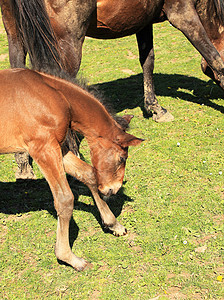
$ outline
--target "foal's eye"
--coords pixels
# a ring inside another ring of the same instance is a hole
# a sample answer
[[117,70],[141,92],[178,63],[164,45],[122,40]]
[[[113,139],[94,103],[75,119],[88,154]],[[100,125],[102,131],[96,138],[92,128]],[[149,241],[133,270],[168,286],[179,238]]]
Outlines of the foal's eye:
[[127,157],[121,156],[119,160],[120,163],[125,163],[127,159]]

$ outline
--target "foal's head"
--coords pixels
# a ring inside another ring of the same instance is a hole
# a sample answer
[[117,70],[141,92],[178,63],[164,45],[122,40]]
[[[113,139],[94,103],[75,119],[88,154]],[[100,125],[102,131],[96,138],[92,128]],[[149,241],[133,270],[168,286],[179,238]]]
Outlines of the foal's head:
[[98,190],[104,195],[108,197],[113,194],[116,194],[122,185],[124,176],[125,170],[126,161],[128,157],[128,146],[134,146],[139,145],[143,140],[136,137],[125,132],[124,130],[120,129],[116,135],[114,139],[99,137],[95,140],[94,144],[91,148],[91,157],[97,181],[98,186]]

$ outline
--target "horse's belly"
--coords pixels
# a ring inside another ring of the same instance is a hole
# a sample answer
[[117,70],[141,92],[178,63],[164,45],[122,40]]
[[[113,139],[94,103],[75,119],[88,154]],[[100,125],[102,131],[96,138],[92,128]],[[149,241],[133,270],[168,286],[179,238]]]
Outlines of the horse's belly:
[[[0,120],[0,154],[2,154],[20,152],[26,151],[26,146],[21,136],[18,131],[18,126],[15,126],[15,124],[9,113],[6,110],[5,115],[8,115],[10,119],[8,121],[2,122]],[[16,119],[16,115],[14,119],[15,120]],[[0,119],[3,120],[3,118]]]
[[92,17],[90,25],[87,32],[87,36],[90,36],[96,38],[116,38],[124,36],[133,34],[137,32],[141,29],[147,24],[154,21],[152,20],[158,16],[162,8],[163,1],[157,0],[121,0],[97,0],[97,8],[94,13]]

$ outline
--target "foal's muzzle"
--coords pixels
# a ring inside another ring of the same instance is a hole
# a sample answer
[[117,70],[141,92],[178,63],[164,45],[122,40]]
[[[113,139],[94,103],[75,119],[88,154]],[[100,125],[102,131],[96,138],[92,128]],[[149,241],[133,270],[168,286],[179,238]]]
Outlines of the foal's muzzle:
[[121,187],[123,185],[119,183],[120,184],[115,184],[112,186],[105,186],[99,185],[98,188],[99,191],[102,196],[102,197],[105,201],[109,199],[110,196],[116,194]]

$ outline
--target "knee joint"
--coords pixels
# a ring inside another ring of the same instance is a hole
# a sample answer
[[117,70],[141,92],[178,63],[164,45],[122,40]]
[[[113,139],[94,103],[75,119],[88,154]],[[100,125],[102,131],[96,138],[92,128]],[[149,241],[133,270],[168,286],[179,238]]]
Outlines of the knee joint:
[[56,204],[55,202],[55,206],[57,213],[57,215],[62,217],[65,216],[71,216],[73,211],[74,205],[74,197],[72,193],[68,193],[70,194],[63,194],[58,200]]

